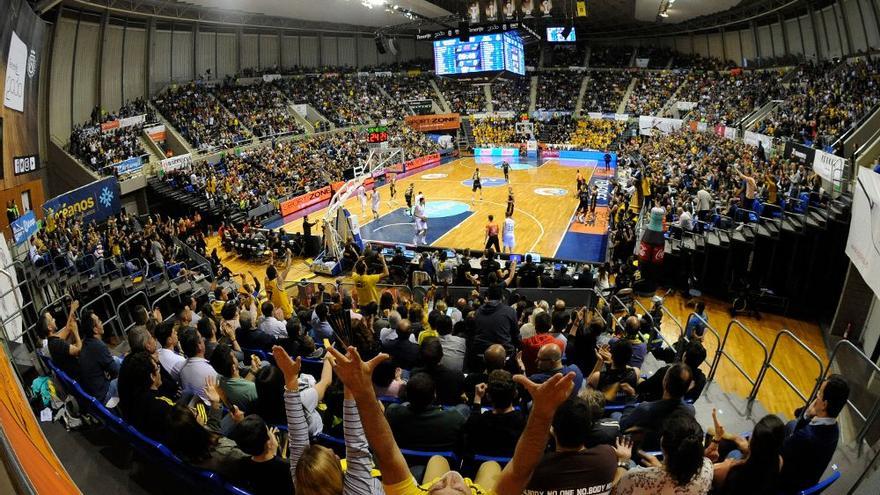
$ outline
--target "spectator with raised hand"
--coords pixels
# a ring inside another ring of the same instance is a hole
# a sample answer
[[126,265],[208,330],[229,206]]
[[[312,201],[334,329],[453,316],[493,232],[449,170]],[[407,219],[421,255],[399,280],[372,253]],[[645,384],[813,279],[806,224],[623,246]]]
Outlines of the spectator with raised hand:
[[[713,492],[719,495],[747,493],[762,495],[775,495],[779,493],[779,474],[783,464],[781,452],[785,434],[785,425],[776,415],[766,415],[755,426],[750,437],[746,439],[738,435],[728,439],[717,417],[717,411],[713,408],[712,415],[714,426],[713,437],[705,453],[706,457],[714,461]],[[725,459],[719,459],[719,443],[725,440],[732,440],[736,448],[728,453]]]
[[273,495],[279,493],[294,493],[294,487],[289,465],[279,455],[278,428],[267,425],[264,420],[257,415],[253,414],[246,417],[237,424],[231,435],[240,450],[249,456],[241,461],[240,470],[240,480],[254,495]]
[[[519,438],[525,426],[527,416],[513,406],[518,397],[518,390],[511,374],[503,370],[494,370],[489,374],[488,383],[480,383],[475,386],[475,393],[471,413],[465,426],[465,445],[462,450],[467,454],[508,457],[512,456]],[[485,398],[491,404],[491,408],[483,412]]]
[[[363,495],[383,493],[381,482],[371,476],[372,462],[368,442],[369,436],[365,436],[356,401],[361,401],[348,385],[345,386],[343,405],[343,426],[346,448],[346,471],[342,470],[338,458],[332,450],[319,445],[309,445],[309,421],[305,415],[299,389],[299,377],[301,366],[301,357],[294,360],[278,345],[272,348],[274,358],[284,377],[284,398],[289,438],[289,454],[290,472],[297,492],[322,495]],[[372,392],[372,384],[368,376],[366,384]],[[371,399],[379,405],[374,393]]]
[[523,491],[546,445],[550,426],[556,410],[569,396],[573,386],[574,374],[557,375],[539,386],[520,375],[513,379],[527,390],[534,400],[534,405],[511,462],[498,474],[498,465],[484,463],[477,475],[477,480],[486,480],[494,486],[482,487],[455,471],[438,472],[437,465],[442,463],[434,462],[434,471],[440,475],[435,479],[429,480],[420,488],[415,481],[384,417],[372,386],[371,375],[376,366],[389,358],[382,354],[367,362],[361,360],[356,349],[350,347],[345,355],[334,349],[329,350],[336,363],[335,372],[351,392],[359,411],[367,438],[371,444],[388,446],[376,450],[377,464],[383,475],[382,484],[387,495],[416,495],[428,490],[435,494],[515,494]]
[[80,304],[78,300],[71,300],[67,321],[64,327],[58,329],[54,318],[50,311],[43,311],[39,318],[37,332],[40,337],[47,340],[48,355],[60,369],[75,379],[79,377],[80,370],[78,358],[82,349],[82,344],[76,320],[76,314]]
[[633,495],[646,493],[688,495],[706,495],[712,487],[713,469],[712,462],[703,455],[703,430],[691,414],[677,413],[667,417],[663,423],[661,445],[663,461],[645,452],[640,452],[644,464],[647,468],[626,468],[629,458],[627,448],[618,449],[618,471],[625,470],[613,491],[612,495]]

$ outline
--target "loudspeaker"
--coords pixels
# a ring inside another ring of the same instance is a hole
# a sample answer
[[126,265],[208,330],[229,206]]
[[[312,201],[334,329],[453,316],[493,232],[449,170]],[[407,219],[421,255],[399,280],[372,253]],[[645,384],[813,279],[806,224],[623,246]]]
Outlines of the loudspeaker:
[[387,44],[387,48],[388,52],[392,55],[397,55],[398,51],[398,48],[396,39],[392,38],[387,38],[386,40]]
[[385,54],[386,52],[385,44],[384,39],[382,36],[376,36],[375,39],[376,47],[379,54]]
[[469,34],[469,21],[460,21],[458,26],[459,30],[459,40],[463,42],[468,42],[470,37]]

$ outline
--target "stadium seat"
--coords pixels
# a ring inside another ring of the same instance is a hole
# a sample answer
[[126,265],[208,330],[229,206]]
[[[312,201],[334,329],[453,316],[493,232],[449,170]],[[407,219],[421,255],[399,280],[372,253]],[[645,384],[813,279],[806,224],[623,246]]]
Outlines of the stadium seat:
[[832,472],[829,476],[823,479],[813,486],[799,492],[799,495],[816,495],[822,493],[832,485],[842,476],[836,464],[831,465]]

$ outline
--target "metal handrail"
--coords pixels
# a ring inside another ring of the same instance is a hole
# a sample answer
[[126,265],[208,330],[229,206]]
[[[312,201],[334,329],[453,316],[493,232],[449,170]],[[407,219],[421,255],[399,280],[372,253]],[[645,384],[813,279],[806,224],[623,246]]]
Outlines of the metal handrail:
[[123,335],[127,336],[128,331],[136,325],[136,322],[133,322],[129,325],[123,325],[122,318],[121,318],[123,306],[138,298],[143,298],[145,308],[149,308],[150,306],[149,300],[145,292],[141,290],[136,292],[124,300],[116,306],[116,315],[119,319],[120,325],[123,326]]
[[[766,346],[756,334],[738,320],[734,319],[728,325],[723,339],[720,346],[716,352],[710,371],[707,382],[711,382],[713,380],[722,356],[727,358],[734,366],[749,382],[754,387],[761,374],[753,379],[730,354],[726,353],[724,349],[733,326],[736,325],[744,331],[760,346],[764,356],[762,363],[767,363],[768,352]],[[749,403],[754,402],[750,393]]]
[[[103,325],[106,325],[110,323],[115,323],[114,327],[121,332],[121,324],[115,310],[116,307],[112,297],[109,293],[104,292],[99,295],[79,308],[77,317],[81,317],[85,310],[96,304],[100,301],[108,300],[110,304],[106,306],[108,312],[113,311],[112,315],[106,315],[106,319],[102,320]],[[120,333],[119,336],[124,338],[124,334]]]
[[[179,294],[176,289],[172,288],[167,291],[155,300],[150,307],[151,311],[155,310],[158,306],[160,302],[167,298],[173,297],[178,297],[179,302]],[[175,316],[173,312],[162,321],[167,322]]]
[[719,332],[710,325],[708,321],[698,314],[692,311],[687,318],[688,323],[692,317],[697,317],[703,324],[708,331],[715,337],[716,341],[716,349],[720,348],[721,344],[721,338]]
[[772,363],[773,356],[782,337],[786,336],[803,349],[815,360],[819,367],[819,371],[815,384],[810,392],[809,396],[812,397],[818,389],[821,384],[825,369],[824,365],[820,357],[792,332],[786,329],[782,329],[776,336],[766,361],[763,366],[758,378],[749,396],[750,401],[756,398],[761,385],[766,377],[767,370],[773,370],[805,403],[808,399],[784,373]]
[[606,331],[613,331],[614,327],[614,316],[610,312],[611,308],[610,304],[606,298],[595,288],[587,289],[593,292],[598,299],[602,301],[609,311],[609,315],[612,321],[606,321]]
[[658,337],[665,343],[667,347],[674,349],[674,345],[668,341],[664,335],[659,327],[657,327],[656,323],[653,316],[650,312],[639,300],[634,298],[634,304],[637,308],[641,309],[644,313],[650,320],[652,326],[656,331]]
[[[880,374],[880,367],[876,364],[857,347],[851,342],[847,340],[840,340],[834,347],[829,357],[828,364],[820,378],[819,382],[819,386],[815,387],[813,392],[806,402],[807,405],[814,399],[822,382],[824,382],[831,370],[833,362],[841,347],[848,347],[876,373]],[[871,425],[877,418],[880,413],[880,402],[875,403],[871,411],[866,416],[858,409],[852,401],[848,399],[847,404],[858,417],[865,422],[856,437],[859,454],[861,454],[864,440]]]
[[685,329],[675,316],[664,306],[661,306],[661,310],[679,329],[679,340],[684,339],[687,341]]

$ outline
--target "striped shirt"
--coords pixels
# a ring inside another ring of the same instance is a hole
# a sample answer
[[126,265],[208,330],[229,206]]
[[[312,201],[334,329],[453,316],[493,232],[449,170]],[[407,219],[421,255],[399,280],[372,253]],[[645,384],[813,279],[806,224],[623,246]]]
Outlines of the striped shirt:
[[[346,460],[347,468],[344,475],[343,495],[360,495],[383,494],[384,492],[380,481],[371,475],[373,463],[366,437],[358,413],[354,400],[345,399],[343,403],[343,425],[346,448]],[[284,397],[288,428],[289,442],[289,456],[291,477],[295,479],[295,472],[298,462],[309,443],[309,428],[302,402],[299,392],[293,392],[285,390]]]

